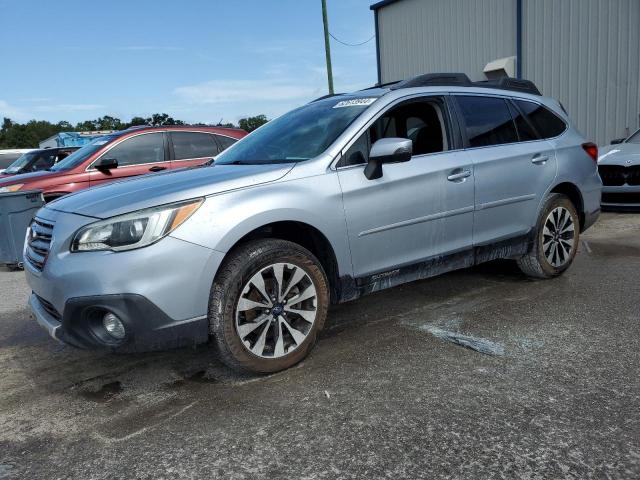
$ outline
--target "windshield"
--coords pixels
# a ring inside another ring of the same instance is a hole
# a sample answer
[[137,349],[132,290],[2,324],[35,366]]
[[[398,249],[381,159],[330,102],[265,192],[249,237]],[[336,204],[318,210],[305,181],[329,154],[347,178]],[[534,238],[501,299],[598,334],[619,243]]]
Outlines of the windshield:
[[11,165],[7,167],[4,173],[13,174],[19,173],[33,161],[39,154],[39,152],[29,152],[24,154],[14,161]]
[[629,137],[626,142],[629,143],[640,144],[640,128],[639,130]]
[[215,165],[228,164],[263,164],[284,163],[304,161],[317,156],[326,150],[336,139],[377,97],[334,96],[308,104],[271,121],[218,156],[215,161]]
[[108,136],[98,137],[91,142],[85,145],[81,148],[77,150],[49,170],[54,171],[60,171],[69,170],[76,167],[81,164],[94,153],[100,149],[106,144],[120,135],[110,135]]

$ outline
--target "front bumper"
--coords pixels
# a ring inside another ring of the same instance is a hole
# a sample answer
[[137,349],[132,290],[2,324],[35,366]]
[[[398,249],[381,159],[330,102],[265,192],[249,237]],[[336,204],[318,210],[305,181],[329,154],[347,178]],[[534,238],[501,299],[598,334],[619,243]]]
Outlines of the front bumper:
[[[125,352],[159,350],[193,345],[208,342],[208,321],[206,316],[180,321],[174,321],[147,299],[141,296],[128,294],[73,298],[68,301],[62,315],[55,311],[50,303],[32,293],[29,303],[36,320],[54,339],[78,348],[91,349],[105,348]],[[115,314],[124,323],[126,335],[122,340],[116,340],[107,333],[102,325],[102,316],[108,312]]]
[[[69,214],[58,214],[45,207],[37,216],[55,225],[49,254],[42,270],[25,261],[25,273],[33,294],[29,302],[36,320],[57,340],[80,348],[107,348],[122,351],[143,351],[170,348],[206,342],[208,338],[207,312],[211,286],[224,254],[220,252],[169,236],[155,244],[141,249],[122,252],[92,252],[70,253],[68,244],[76,229],[93,220]],[[107,311],[115,313],[125,325],[127,334],[122,342],[116,342],[105,333],[101,318]]]
[[604,186],[602,192],[602,207],[609,209],[640,209],[640,186],[636,185],[625,185],[621,186]]

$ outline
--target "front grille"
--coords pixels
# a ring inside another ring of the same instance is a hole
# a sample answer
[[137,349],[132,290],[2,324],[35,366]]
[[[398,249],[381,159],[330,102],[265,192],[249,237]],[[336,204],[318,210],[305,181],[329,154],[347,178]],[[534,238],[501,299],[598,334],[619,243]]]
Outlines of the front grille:
[[32,221],[30,228],[30,232],[27,239],[27,243],[25,251],[25,260],[31,264],[37,271],[42,271],[46,262],[49,252],[51,244],[54,225],[51,223],[37,218]]
[[632,192],[628,193],[603,193],[601,202],[604,204],[640,204],[640,192]]
[[640,185],[640,166],[636,165],[636,166],[627,167],[615,165],[601,165],[598,169],[601,178],[605,186],[639,185]]
[[38,300],[45,311],[55,319],[59,321],[61,321],[62,317],[58,311],[56,309],[51,303],[36,295],[37,300]]

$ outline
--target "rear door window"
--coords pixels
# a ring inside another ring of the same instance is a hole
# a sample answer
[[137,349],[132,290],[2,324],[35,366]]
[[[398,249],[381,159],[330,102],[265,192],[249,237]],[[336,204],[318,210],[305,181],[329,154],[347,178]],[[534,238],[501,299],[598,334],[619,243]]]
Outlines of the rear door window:
[[546,139],[556,137],[563,133],[567,129],[565,122],[555,114],[548,109],[536,103],[523,100],[516,100],[515,102],[525,115],[541,137]]
[[210,157],[216,156],[219,152],[219,148],[213,136],[207,133],[195,132],[171,132],[175,160],[192,159]]
[[517,131],[506,101],[502,98],[481,96],[461,96],[456,96],[464,125],[469,147],[473,148],[513,143],[518,141]]

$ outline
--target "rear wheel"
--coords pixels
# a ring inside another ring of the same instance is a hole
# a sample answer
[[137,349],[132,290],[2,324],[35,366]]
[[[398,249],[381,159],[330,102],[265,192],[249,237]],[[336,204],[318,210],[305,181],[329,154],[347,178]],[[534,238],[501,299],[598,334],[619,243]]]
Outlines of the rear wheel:
[[274,372],[288,368],[302,360],[309,352],[315,343],[317,334],[323,327],[329,305],[329,291],[326,276],[318,260],[307,250],[294,243],[281,240],[266,239],[249,242],[233,251],[225,261],[213,284],[209,312],[210,333],[214,336],[224,362],[232,368],[260,373]]
[[527,275],[536,278],[552,278],[561,274],[570,266],[576,255],[579,242],[580,227],[578,215],[574,205],[566,196],[554,193],[549,195],[542,209],[538,220],[536,236],[531,251],[517,261],[519,267]]

